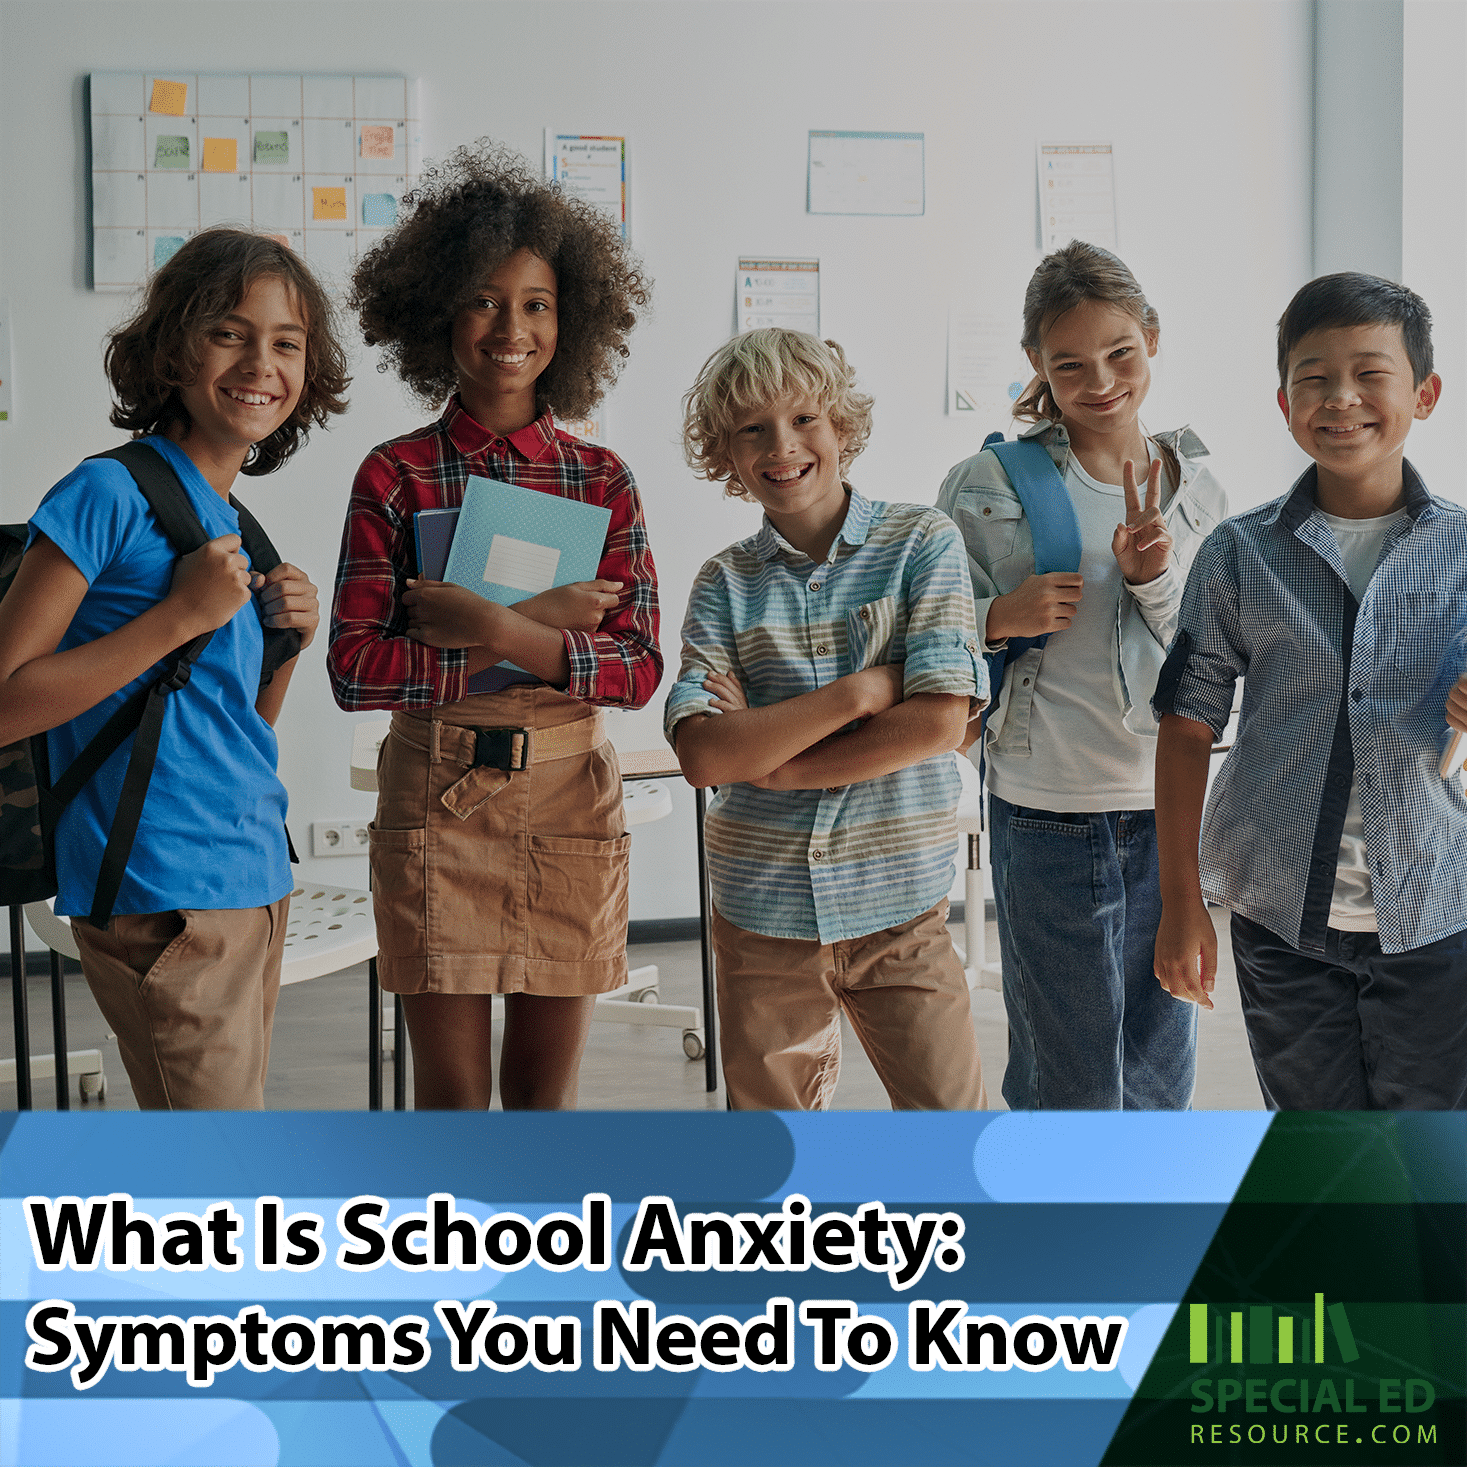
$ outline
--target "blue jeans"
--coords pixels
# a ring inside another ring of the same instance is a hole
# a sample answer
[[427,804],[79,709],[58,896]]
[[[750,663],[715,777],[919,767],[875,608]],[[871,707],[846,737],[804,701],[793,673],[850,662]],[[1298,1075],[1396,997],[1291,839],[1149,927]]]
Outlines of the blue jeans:
[[990,794],[991,857],[1009,1032],[1009,1053],[1002,1094],[1011,1109],[1188,1109],[1194,1088],[1196,1007],[1167,993],[1153,975],[1154,947],[1161,909],[1154,812],[1150,810],[1088,813],[1062,813],[1016,806]]

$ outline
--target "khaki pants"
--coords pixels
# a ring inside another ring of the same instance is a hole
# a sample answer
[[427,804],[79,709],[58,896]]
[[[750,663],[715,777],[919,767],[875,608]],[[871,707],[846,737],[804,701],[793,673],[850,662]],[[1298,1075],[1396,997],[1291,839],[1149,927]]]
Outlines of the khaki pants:
[[190,910],[114,916],[104,932],[82,919],[72,921],[84,973],[106,1023],[114,1034],[140,1109],[262,1109],[274,1011],[278,997],[289,897],[266,907],[236,910]]
[[946,930],[947,900],[909,922],[859,938],[831,943],[769,937],[739,929],[714,911],[713,924],[723,1070],[733,1109],[825,1109],[835,1088],[840,1064],[840,1013],[843,1008],[896,1109],[983,1109],[986,1101],[965,976]]

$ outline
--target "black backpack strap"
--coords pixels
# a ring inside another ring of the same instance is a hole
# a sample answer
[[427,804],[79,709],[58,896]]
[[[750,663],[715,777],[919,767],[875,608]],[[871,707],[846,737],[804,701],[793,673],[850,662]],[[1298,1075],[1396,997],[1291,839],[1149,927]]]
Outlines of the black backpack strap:
[[[100,869],[89,921],[100,929],[107,925],[131,853],[159,746],[167,697],[190,680],[192,666],[212,639],[212,630],[170,653],[166,671],[154,684],[133,694],[110,718],[44,796],[56,812],[65,806],[135,729],[136,734]],[[179,480],[167,460],[143,443],[131,442],[96,457],[109,457],[120,461],[134,479],[175,550],[182,556],[202,546],[209,539]]]
[[164,532],[180,557],[199,549],[209,538],[181,483],[172,468],[158,452],[142,442],[132,441],[94,457],[107,457],[119,461],[129,472],[147,501]]
[[[248,509],[232,495],[229,499],[239,518],[242,545],[253,570],[267,574],[281,563],[281,558],[266,532]],[[266,686],[280,667],[298,655],[301,649],[300,632],[294,628],[269,628],[264,629],[264,645],[260,686]]]

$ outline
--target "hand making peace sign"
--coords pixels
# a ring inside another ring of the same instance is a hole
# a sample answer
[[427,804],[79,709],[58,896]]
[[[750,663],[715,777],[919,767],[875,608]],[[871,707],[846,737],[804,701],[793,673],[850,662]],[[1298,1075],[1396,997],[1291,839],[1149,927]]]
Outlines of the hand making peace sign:
[[1162,461],[1158,458],[1151,462],[1147,478],[1144,507],[1140,501],[1133,462],[1127,461],[1122,472],[1127,515],[1125,523],[1117,526],[1112,542],[1112,551],[1126,581],[1131,584],[1144,584],[1158,578],[1165,569],[1173,541],[1165,526],[1160,507]]

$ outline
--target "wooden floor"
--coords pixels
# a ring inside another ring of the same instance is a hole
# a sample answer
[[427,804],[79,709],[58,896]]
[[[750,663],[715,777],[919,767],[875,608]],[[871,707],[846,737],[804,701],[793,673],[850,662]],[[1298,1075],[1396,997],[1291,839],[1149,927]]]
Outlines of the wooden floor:
[[[276,1018],[267,1104],[271,1109],[352,1109],[367,1107],[367,1005],[365,964],[283,990]],[[706,1093],[704,1064],[684,1057],[680,1030],[595,1023],[581,1070],[580,1105],[583,1109],[646,1110],[724,1109],[723,1092]],[[1239,1008],[1226,932],[1226,912],[1212,912],[1220,933],[1220,968],[1215,1011],[1199,1015],[1198,1083],[1194,1104],[1197,1109],[1262,1109]],[[81,976],[68,977],[68,1049],[101,1048],[108,1081],[106,1109],[128,1110],[137,1108],[116,1050]],[[634,947],[629,954],[631,965],[657,964],[664,1003],[701,1005],[698,944],[686,942]],[[1002,1001],[997,993],[981,990],[972,994],[972,1008],[991,1108],[1004,1109],[1000,1091],[1007,1037]],[[833,1106],[840,1109],[886,1109],[887,1098],[859,1045],[846,1028],[842,1071]],[[33,1054],[51,1052],[49,979],[31,978],[29,988]],[[39,1079],[33,1086],[36,1108],[54,1107],[54,1085]],[[7,992],[0,1056],[13,1055]],[[0,1084],[0,1110],[15,1107],[15,1085]],[[997,936],[990,924],[987,950],[997,952]],[[390,1070],[383,1077],[388,1106],[391,1102]],[[71,1103],[78,1105],[74,1078]]]

